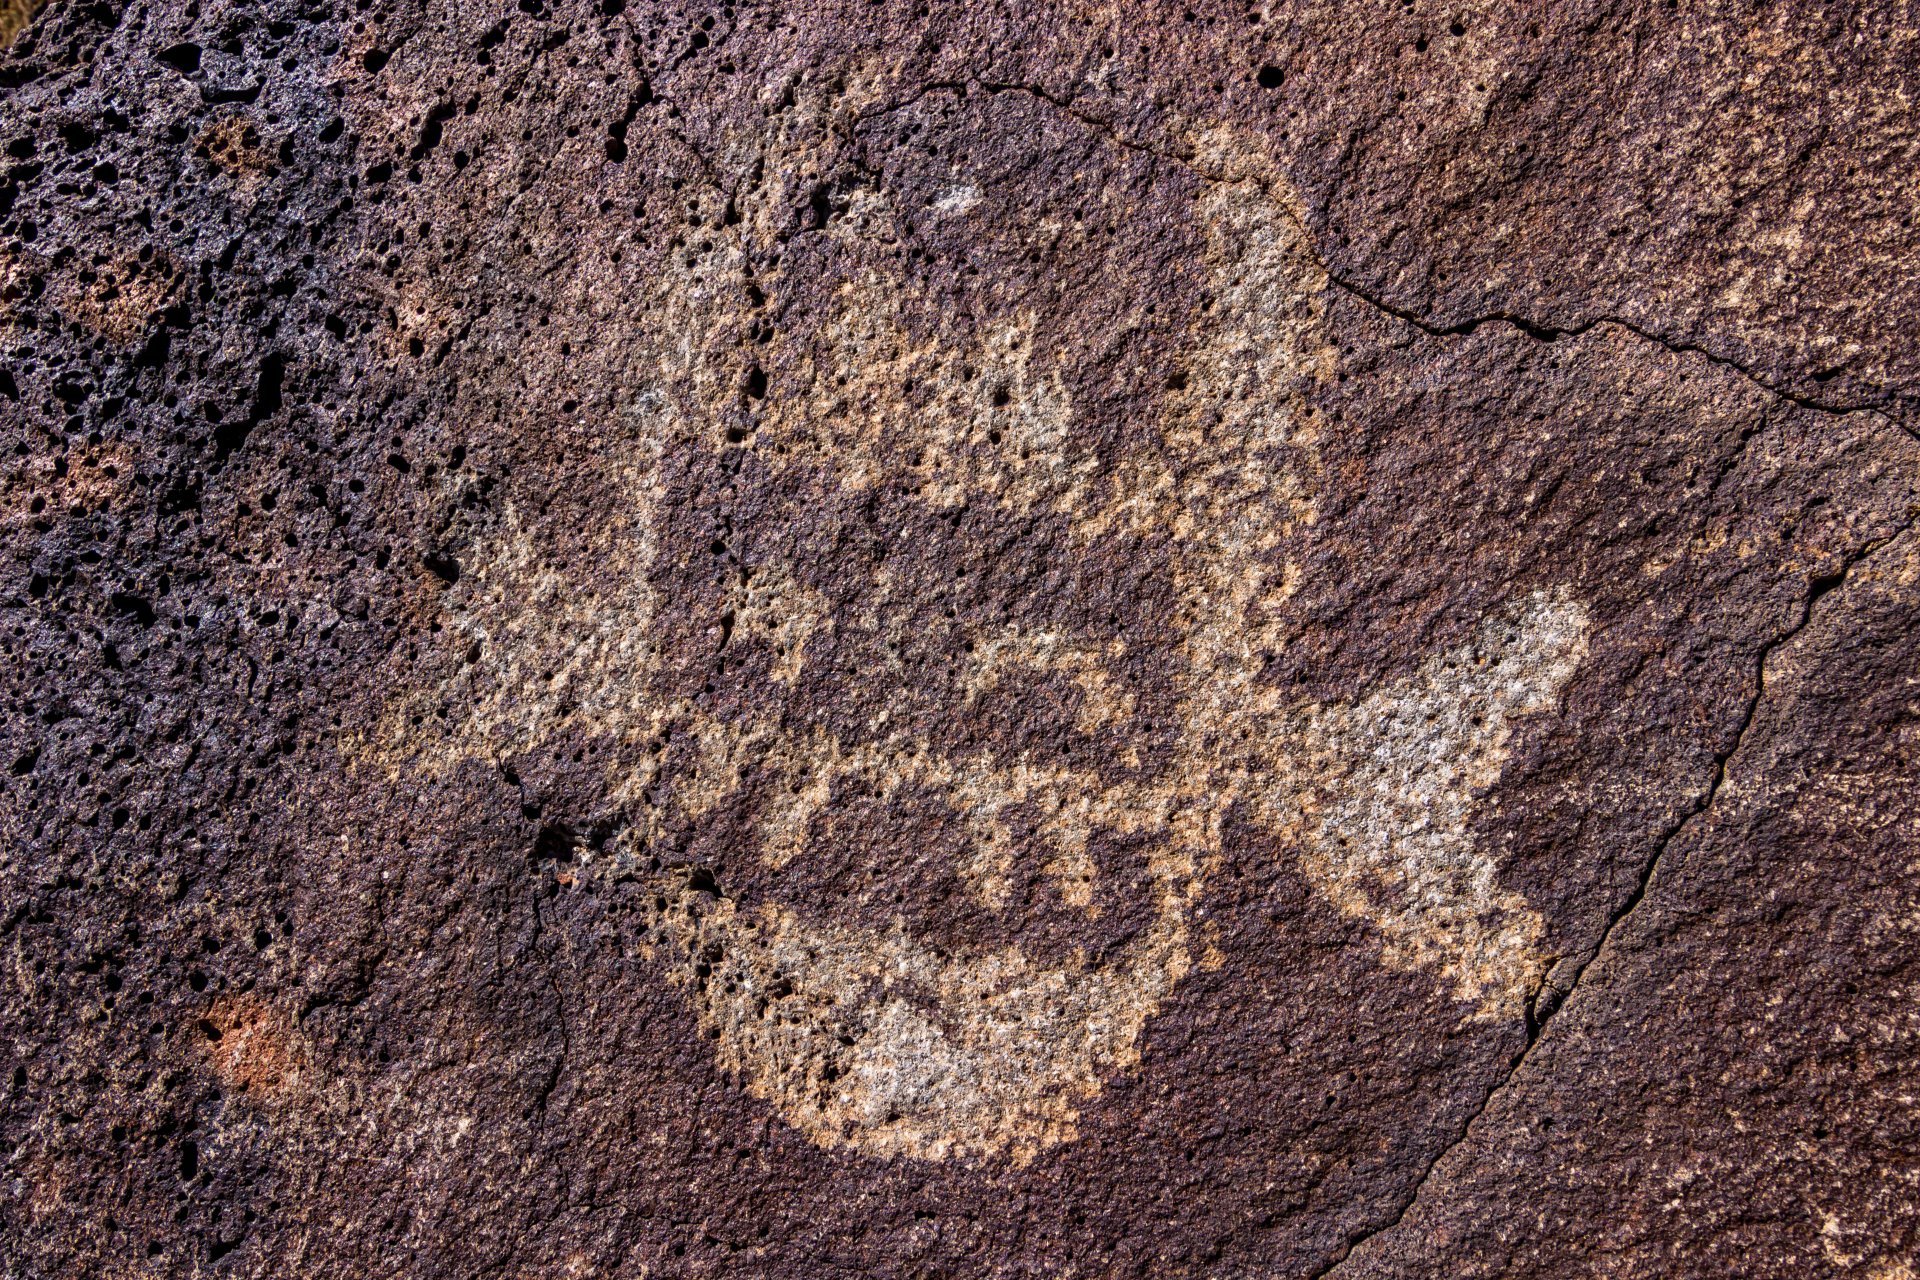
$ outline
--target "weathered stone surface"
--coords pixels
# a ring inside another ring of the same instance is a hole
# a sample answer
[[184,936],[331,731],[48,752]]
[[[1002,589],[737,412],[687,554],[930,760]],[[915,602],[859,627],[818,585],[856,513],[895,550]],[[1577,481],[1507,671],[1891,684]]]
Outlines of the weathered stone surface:
[[1299,5],[1285,8],[551,5],[51,3],[0,64],[0,414],[7,452],[1,905],[6,1274],[1565,1276],[1913,1274],[1916,1208],[1914,764],[1920,444],[1914,439],[1915,16],[1901,7]]

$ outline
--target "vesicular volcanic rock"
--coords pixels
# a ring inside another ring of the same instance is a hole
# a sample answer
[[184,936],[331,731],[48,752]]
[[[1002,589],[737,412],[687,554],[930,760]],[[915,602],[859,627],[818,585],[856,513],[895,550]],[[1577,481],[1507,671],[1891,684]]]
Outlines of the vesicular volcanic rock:
[[75,1276],[1911,1277],[1920,1265],[1920,447],[1918,14],[1910,4],[1011,4],[50,0],[0,60],[0,444],[5,451],[0,843],[0,1275]]

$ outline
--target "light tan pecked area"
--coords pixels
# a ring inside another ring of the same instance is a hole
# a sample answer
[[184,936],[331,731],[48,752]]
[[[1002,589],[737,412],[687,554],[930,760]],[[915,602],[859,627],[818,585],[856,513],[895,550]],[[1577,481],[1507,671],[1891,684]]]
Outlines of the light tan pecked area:
[[[1552,714],[1586,651],[1587,613],[1567,591],[1536,592],[1487,617],[1472,639],[1350,703],[1304,702],[1261,683],[1261,653],[1283,643],[1276,612],[1298,584],[1294,553],[1312,537],[1315,440],[1319,425],[1294,386],[1330,376],[1322,310],[1327,289],[1273,174],[1205,187],[1193,215],[1205,230],[1216,305],[1200,324],[1152,446],[1107,469],[1078,436],[1072,403],[1057,376],[1038,372],[1031,318],[991,326],[981,347],[957,350],[907,334],[886,281],[864,277],[843,286],[823,338],[812,395],[787,396],[759,429],[758,447],[793,467],[831,461],[838,484],[857,490],[906,487],[935,512],[986,502],[1020,515],[1057,514],[1082,544],[1118,534],[1166,538],[1177,619],[1174,751],[1161,767],[1120,781],[1044,759],[954,750],[889,721],[887,681],[911,681],[906,671],[873,673],[879,710],[857,739],[794,727],[811,639],[845,617],[885,632],[914,584],[882,572],[860,596],[830,604],[792,565],[762,564],[730,601],[728,652],[762,655],[768,675],[751,714],[727,718],[658,694],[655,574],[664,560],[698,554],[662,533],[661,455],[694,432],[667,407],[688,403],[669,350],[657,368],[664,385],[627,393],[643,441],[624,468],[626,501],[595,530],[590,576],[550,565],[537,536],[510,511],[499,541],[472,560],[454,642],[471,644],[456,682],[395,712],[367,755],[396,770],[501,759],[593,731],[637,744],[677,735],[695,748],[685,771],[613,772],[609,803],[640,813],[602,852],[613,869],[639,867],[673,822],[707,818],[753,794],[752,853],[770,871],[842,858],[872,806],[924,805],[956,816],[965,833],[954,872],[981,906],[1005,914],[1017,866],[1037,864],[1065,905],[1097,921],[1104,888],[1089,843],[1114,834],[1145,843],[1149,924],[1116,953],[1038,959],[1019,941],[954,952],[916,937],[901,917],[875,923],[813,918],[772,899],[752,905],[719,897],[711,878],[661,877],[648,937],[671,961],[722,1066],[814,1142],[879,1155],[1032,1157],[1075,1136],[1080,1108],[1135,1065],[1143,1027],[1195,964],[1220,961],[1208,922],[1194,911],[1232,812],[1243,809],[1299,849],[1299,869],[1338,911],[1379,929],[1383,966],[1431,970],[1470,1020],[1517,1020],[1550,963],[1540,918],[1475,849],[1468,823],[1476,798],[1497,782],[1515,719]],[[1138,769],[1124,643],[1009,627],[969,637],[957,716],[977,714],[982,698],[1065,675],[1083,727],[1107,731]],[[699,311],[691,289],[666,310]]]

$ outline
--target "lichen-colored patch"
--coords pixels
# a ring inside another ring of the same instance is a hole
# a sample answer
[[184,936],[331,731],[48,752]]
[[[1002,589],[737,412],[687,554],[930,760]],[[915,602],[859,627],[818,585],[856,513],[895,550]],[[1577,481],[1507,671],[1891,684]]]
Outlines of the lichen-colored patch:
[[195,153],[198,158],[234,175],[251,177],[264,174],[275,162],[276,156],[261,134],[257,123],[242,113],[222,117],[210,122],[196,138]]
[[[110,258],[102,254],[83,270],[55,274],[52,295],[61,315],[120,346],[130,346],[147,332],[157,313],[177,299],[181,279],[172,257],[162,251],[145,260],[133,255]],[[51,264],[35,252],[0,250],[0,296],[11,302],[32,292],[32,280],[49,272]]]
[[0,0],[0,49],[8,46],[24,30],[40,7],[42,0]]
[[309,1055],[303,1038],[285,1013],[250,993],[222,997],[211,1007],[201,1026],[206,1055],[216,1077],[228,1092],[243,1095],[257,1102],[279,1102],[301,1086],[309,1067]]

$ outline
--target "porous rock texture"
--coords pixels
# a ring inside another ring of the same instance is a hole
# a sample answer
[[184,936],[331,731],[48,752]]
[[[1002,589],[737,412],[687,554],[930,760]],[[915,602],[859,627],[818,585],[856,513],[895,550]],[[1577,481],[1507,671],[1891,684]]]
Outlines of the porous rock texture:
[[1915,5],[1655,2],[1175,4],[654,3],[649,0],[51,0],[0,60],[0,520],[0,951],[0,1275],[61,1276],[1912,1276],[1920,1261],[1920,801],[1920,489]]

